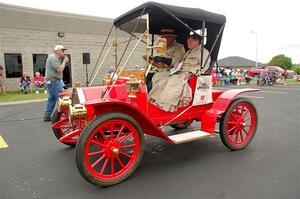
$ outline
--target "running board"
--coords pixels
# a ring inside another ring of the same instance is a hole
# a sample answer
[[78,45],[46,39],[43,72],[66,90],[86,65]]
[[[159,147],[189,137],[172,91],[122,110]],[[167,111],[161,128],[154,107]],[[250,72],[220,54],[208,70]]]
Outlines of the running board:
[[180,134],[172,135],[168,137],[176,144],[180,144],[192,141],[201,139],[202,138],[208,137],[212,135],[213,134],[209,133],[203,131],[197,130],[199,131],[194,131]]

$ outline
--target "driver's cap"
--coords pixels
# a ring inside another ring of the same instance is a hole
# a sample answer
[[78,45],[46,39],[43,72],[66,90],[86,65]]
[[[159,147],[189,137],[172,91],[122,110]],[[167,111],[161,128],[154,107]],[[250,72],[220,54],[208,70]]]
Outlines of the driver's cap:
[[54,51],[63,50],[68,50],[62,45],[57,45],[54,47]]

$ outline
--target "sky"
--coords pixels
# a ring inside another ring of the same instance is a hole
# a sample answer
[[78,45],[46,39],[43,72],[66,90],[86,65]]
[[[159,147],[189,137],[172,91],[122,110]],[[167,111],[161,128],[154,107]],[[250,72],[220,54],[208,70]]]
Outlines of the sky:
[[[272,0],[187,0],[156,0],[156,2],[181,6],[198,8],[225,15],[227,19],[220,51],[219,58],[223,58],[229,56],[239,56],[254,60],[256,57],[255,48],[256,50],[256,38],[255,34],[251,33],[253,31],[257,33],[258,43],[258,62],[267,63],[274,56],[278,54],[284,54],[292,58],[293,63],[300,63],[300,45],[299,4],[297,0]],[[73,13],[103,17],[111,18],[115,18],[127,11],[145,2],[144,0],[56,0],[0,0],[0,2],[10,4],[43,9]]]

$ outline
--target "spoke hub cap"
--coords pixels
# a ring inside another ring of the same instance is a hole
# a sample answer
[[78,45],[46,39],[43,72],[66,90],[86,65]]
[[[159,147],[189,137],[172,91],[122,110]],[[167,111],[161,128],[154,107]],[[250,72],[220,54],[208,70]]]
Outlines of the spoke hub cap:
[[118,156],[120,152],[120,143],[116,141],[112,141],[108,142],[105,146],[105,153],[106,157],[111,158]]
[[239,130],[243,129],[246,125],[245,121],[244,120],[240,118],[239,120],[238,118],[237,125],[237,129]]
[[118,155],[119,153],[119,149],[117,148],[112,148],[112,152],[114,155]]

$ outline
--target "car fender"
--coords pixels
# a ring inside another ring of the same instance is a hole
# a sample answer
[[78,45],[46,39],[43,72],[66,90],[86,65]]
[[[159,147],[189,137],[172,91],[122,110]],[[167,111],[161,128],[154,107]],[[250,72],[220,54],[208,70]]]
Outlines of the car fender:
[[149,135],[162,138],[163,139],[167,140],[171,143],[174,143],[173,142],[158,126],[153,123],[147,115],[131,104],[122,101],[114,100],[113,101],[109,100],[111,101],[94,102],[92,101],[84,103],[84,104],[87,108],[89,110],[93,109],[94,114],[97,116],[105,113],[112,112],[121,112],[129,115],[133,117],[140,125],[143,131],[143,133]]
[[230,104],[234,98],[240,94],[247,92],[255,92],[260,90],[258,89],[244,88],[246,89],[234,89],[226,91],[219,96],[214,102],[213,106],[203,114],[201,121],[201,130],[206,132],[213,133],[215,132],[215,125],[217,121],[217,118],[223,114],[227,109]]

